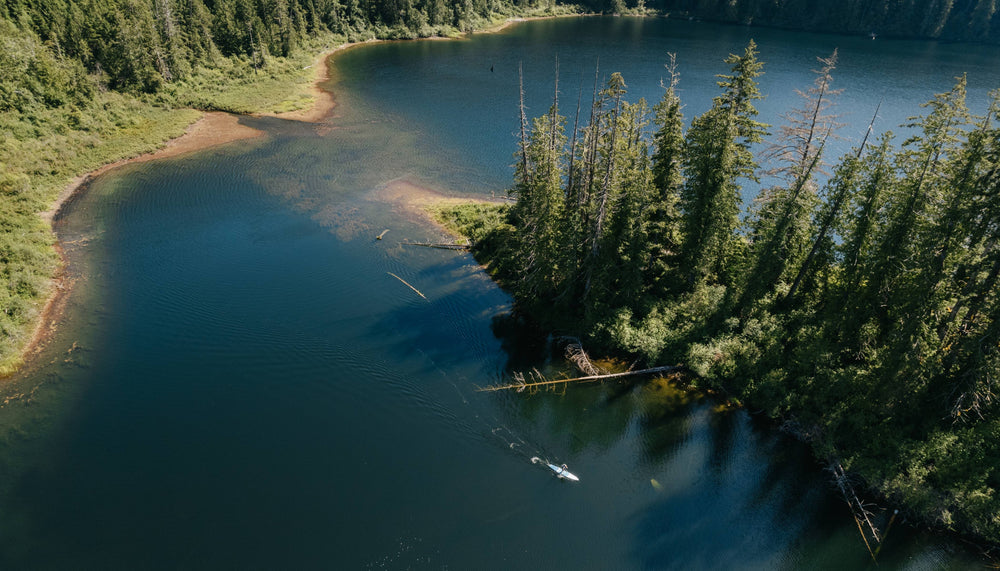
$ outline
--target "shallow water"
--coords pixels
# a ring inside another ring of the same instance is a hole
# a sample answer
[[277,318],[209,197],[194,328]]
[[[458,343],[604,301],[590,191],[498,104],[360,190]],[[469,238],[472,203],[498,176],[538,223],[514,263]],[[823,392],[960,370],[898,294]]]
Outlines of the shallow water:
[[[840,46],[842,102],[855,133],[863,129],[881,94],[906,102],[884,108],[883,122],[896,125],[965,68],[970,72],[970,104],[1000,82],[997,50],[624,18],[537,21],[463,41],[380,44],[347,50],[333,60],[331,87],[339,103],[334,116],[320,126],[268,119],[244,119],[268,136],[182,157],[127,166],[101,177],[70,205],[56,225],[78,280],[59,330],[38,361],[0,392],[0,568],[538,568],[864,568],[872,562],[849,513],[804,448],[740,411],[718,410],[711,401],[684,395],[662,384],[574,387],[555,394],[482,393],[476,388],[506,380],[511,370],[547,366],[544,341],[503,318],[510,301],[464,253],[400,246],[398,241],[438,239],[438,233],[378,190],[402,178],[451,194],[490,195],[508,184],[517,124],[517,62],[524,62],[528,102],[536,115],[548,107],[554,58],[559,55],[564,108],[574,107],[579,87],[589,97],[597,57],[602,71],[622,70],[632,95],[656,100],[666,51],[677,51],[689,118],[706,108],[724,57],[755,36],[765,62],[763,119],[772,123],[809,81],[814,58]],[[896,524],[879,554],[880,568],[968,568],[978,556],[949,540]],[[582,481],[564,484],[530,460],[536,456],[569,465]],[[426,295],[425,300],[387,273],[398,275]]]

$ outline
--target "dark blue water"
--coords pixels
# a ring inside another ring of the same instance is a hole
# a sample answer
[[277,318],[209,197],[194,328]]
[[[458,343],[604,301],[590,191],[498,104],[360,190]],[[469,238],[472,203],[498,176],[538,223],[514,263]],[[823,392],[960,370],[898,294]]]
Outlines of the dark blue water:
[[751,38],[756,42],[764,73],[758,80],[765,99],[756,103],[761,121],[771,124],[775,134],[784,114],[804,103],[795,90],[805,91],[813,85],[819,58],[839,51],[832,87],[843,90],[832,110],[845,125],[826,149],[831,162],[860,142],[881,100],[875,132],[907,133],[900,125],[925,112],[920,106],[936,94],[950,90],[960,75],[968,74],[968,103],[973,112],[986,112],[989,90],[1000,88],[1000,51],[995,47],[936,42],[870,40],[866,37],[802,33],[758,28],[642,18],[590,18],[539,20],[514,27],[503,34],[481,34],[470,41],[379,44],[341,54],[334,85],[348,87],[351,93],[342,95],[378,122],[390,122],[426,141],[435,154],[456,153],[455,168],[439,174],[460,190],[473,183],[476,189],[506,188],[510,184],[518,121],[518,66],[523,70],[528,118],[545,114],[552,103],[557,62],[561,113],[569,118],[570,129],[582,94],[582,125],[587,118],[596,74],[600,87],[616,70],[624,76],[630,102],[643,97],[652,105],[662,98],[661,80],[670,80],[665,67],[669,53],[675,53],[680,80],[678,88],[687,121],[707,110],[719,92],[717,75],[731,72],[723,60],[731,53],[742,54]]
[[[937,44],[904,44],[650,20],[588,18],[530,23],[463,41],[379,44],[345,51],[332,62],[337,115],[319,127],[271,119],[245,119],[267,136],[188,156],[125,167],[96,180],[56,224],[77,281],[64,318],[42,356],[0,392],[0,569],[241,568],[252,569],[479,568],[698,569],[703,568],[838,569],[874,567],[849,512],[805,448],[749,416],[661,383],[573,387],[558,393],[483,393],[476,388],[506,380],[511,368],[548,367],[543,341],[503,319],[510,301],[465,254],[397,244],[442,237],[385,190],[396,179],[418,182],[449,194],[488,194],[507,185],[517,125],[516,64],[524,61],[529,103],[537,113],[547,108],[555,53],[559,54],[563,99],[572,102],[581,81],[588,96],[597,55],[603,70],[623,70],[632,95],[656,99],[665,51],[678,52],[689,117],[706,107],[723,58],[755,33],[769,71],[763,89],[771,94],[809,86],[811,59],[841,45],[842,87],[854,89],[851,126],[866,124],[873,100],[885,93],[906,94],[907,104],[887,108],[888,122],[920,110],[906,107],[944,89],[966,64],[974,97],[987,88],[974,70],[996,74],[997,53]],[[981,563],[973,550],[897,522],[879,553],[879,568],[964,568]],[[535,456],[570,465],[582,481],[564,484],[530,461]],[[765,121],[779,112],[781,97],[770,96]],[[903,72],[928,69],[922,83]],[[426,296],[422,298],[387,272],[400,276]]]

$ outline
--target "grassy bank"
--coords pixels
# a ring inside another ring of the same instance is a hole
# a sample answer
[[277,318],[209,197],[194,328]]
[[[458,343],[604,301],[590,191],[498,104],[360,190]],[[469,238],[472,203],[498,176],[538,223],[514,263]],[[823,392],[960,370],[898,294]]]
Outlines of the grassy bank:
[[326,36],[288,58],[275,58],[259,71],[242,60],[221,60],[217,67],[199,69],[184,80],[170,85],[155,95],[134,95],[99,89],[91,99],[54,107],[39,105],[0,114],[0,197],[0,263],[7,288],[0,287],[0,373],[7,376],[19,368],[47,299],[53,291],[60,261],[54,247],[55,239],[47,222],[39,214],[50,210],[61,193],[78,177],[107,165],[155,151],[169,141],[183,135],[189,126],[202,116],[202,110],[222,110],[237,113],[258,113],[292,111],[313,105],[311,90],[315,70],[311,65],[317,52],[343,41],[340,37]]
[[0,116],[0,134],[3,140],[0,161],[4,172],[0,179],[0,228],[0,261],[7,288],[0,287],[0,306],[5,310],[0,316],[0,375],[10,374],[20,365],[25,348],[31,338],[40,312],[54,285],[52,278],[61,264],[54,248],[55,240],[50,227],[39,215],[50,208],[63,189],[75,178],[105,164],[136,156],[154,150],[170,139],[181,135],[201,114],[196,110],[158,107],[117,93],[103,93],[86,107],[51,109],[36,113],[6,114]]

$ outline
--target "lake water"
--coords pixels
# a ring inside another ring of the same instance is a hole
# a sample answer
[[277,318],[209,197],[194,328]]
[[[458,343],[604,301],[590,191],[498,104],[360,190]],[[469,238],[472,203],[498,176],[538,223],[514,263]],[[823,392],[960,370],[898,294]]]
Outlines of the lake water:
[[[666,52],[677,52],[688,119],[708,108],[725,57],[755,37],[764,62],[762,119],[775,124],[811,80],[816,57],[840,48],[839,86],[848,139],[863,131],[880,97],[885,97],[880,128],[894,127],[967,70],[972,107],[985,109],[987,89],[1000,86],[1000,53],[996,48],[916,42],[897,42],[632,18],[585,18],[532,22],[465,40],[377,44],[347,50],[332,59],[330,86],[339,102],[334,116],[318,126],[271,119],[244,119],[267,136],[182,157],[126,166],[96,179],[56,223],[76,283],[56,335],[30,367],[0,388],[0,569],[224,568],[255,569],[529,569],[874,568],[848,509],[804,447],[742,411],[727,410],[661,383],[572,387],[560,393],[483,393],[476,388],[508,380],[511,371],[552,366],[542,340],[504,319],[510,301],[464,253],[399,246],[398,241],[440,240],[438,232],[391,198],[392,181],[406,180],[452,195],[501,193],[509,181],[517,127],[517,64],[523,62],[529,113],[540,114],[550,105],[554,61],[558,55],[564,113],[569,115],[582,88],[586,105],[598,59],[601,74],[623,71],[631,98],[658,99]],[[880,550],[879,568],[959,569],[982,564],[973,548],[896,522]],[[565,484],[531,461],[534,456],[569,465],[582,481]],[[422,291],[426,300],[389,275],[390,271]]]

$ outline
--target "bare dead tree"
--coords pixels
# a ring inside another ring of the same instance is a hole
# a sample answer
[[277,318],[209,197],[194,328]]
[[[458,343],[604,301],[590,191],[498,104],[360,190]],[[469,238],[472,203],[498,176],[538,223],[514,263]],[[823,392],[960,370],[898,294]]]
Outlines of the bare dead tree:
[[[550,130],[549,153],[550,157],[555,156],[556,148],[556,124],[558,113],[559,79],[559,60],[557,54],[555,62],[553,103],[550,111]],[[552,164],[552,160],[549,165],[551,170]]]
[[786,123],[780,126],[777,137],[764,154],[766,158],[778,164],[766,174],[781,176],[794,180],[799,180],[803,173],[812,170],[810,165],[818,165],[817,172],[823,172],[824,161],[813,161],[814,157],[821,154],[822,145],[821,136],[823,141],[844,125],[839,119],[839,115],[829,112],[835,104],[835,97],[841,93],[843,89],[832,89],[832,72],[836,67],[838,53],[836,49],[828,58],[816,58],[823,65],[820,69],[812,71],[816,76],[813,86],[804,92],[798,89],[794,90],[804,101],[802,106],[782,115]]
[[527,121],[524,100],[523,78],[522,63],[519,62],[518,72],[519,84],[519,99],[520,121],[520,140],[523,174],[526,178],[528,174],[527,145]]
[[[829,212],[823,221],[811,248],[805,260],[801,266],[791,287],[782,300],[787,303],[794,299],[796,293],[803,279],[808,272],[814,259],[846,200],[848,192],[847,184],[835,195]],[[878,104],[861,143],[856,152],[855,159],[860,159],[862,155],[868,139],[873,130],[874,123],[877,118],[882,101]]]
[[[833,461],[828,468],[834,474],[834,479],[843,496],[856,523],[862,538],[873,560],[877,563],[876,556],[877,551],[873,551],[868,538],[870,534],[876,543],[881,542],[878,530],[871,521],[872,515],[861,501],[849,479],[848,475],[840,463]],[[866,522],[863,527],[861,521]]]

